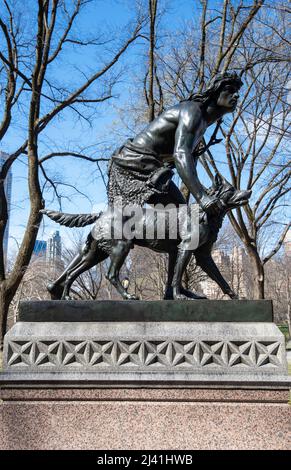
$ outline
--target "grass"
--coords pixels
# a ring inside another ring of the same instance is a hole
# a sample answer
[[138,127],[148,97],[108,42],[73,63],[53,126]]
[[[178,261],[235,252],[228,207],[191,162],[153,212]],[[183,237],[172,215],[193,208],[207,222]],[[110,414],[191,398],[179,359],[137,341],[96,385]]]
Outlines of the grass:
[[286,342],[287,342],[289,338],[290,339],[289,333],[289,329],[287,324],[277,324],[277,325],[281,332],[282,333],[284,334]]

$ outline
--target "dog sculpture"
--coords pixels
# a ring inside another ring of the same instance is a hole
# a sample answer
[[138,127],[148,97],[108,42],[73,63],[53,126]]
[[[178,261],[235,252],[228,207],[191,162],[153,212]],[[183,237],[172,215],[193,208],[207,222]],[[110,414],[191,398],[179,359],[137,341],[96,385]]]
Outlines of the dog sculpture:
[[[236,189],[217,173],[213,186],[208,190],[209,194],[219,199],[221,203],[221,210],[219,214],[209,215],[200,210],[199,219],[199,224],[196,228],[199,232],[199,242],[197,248],[193,250],[189,240],[189,233],[183,224],[179,224],[179,231],[176,239],[171,239],[167,236],[163,239],[137,239],[127,240],[123,239],[117,240],[104,236],[104,230],[112,221],[112,213],[111,209],[99,214],[72,215],[48,210],[42,210],[48,217],[62,225],[73,227],[81,227],[95,222],[93,229],[89,234],[81,253],[76,256],[57,280],[51,283],[47,287],[53,299],[70,299],[70,288],[79,275],[98,264],[107,258],[111,257],[111,264],[106,278],[112,283],[124,299],[138,299],[126,291],[119,279],[120,270],[131,248],[135,245],[147,247],[159,252],[168,253],[169,257],[167,284],[164,299],[178,299],[188,300],[205,298],[183,288],[182,283],[183,274],[192,255],[196,257],[196,262],[209,277],[216,282],[223,292],[231,298],[238,298],[223,277],[211,256],[211,249],[216,240],[224,218],[227,212],[240,206],[247,204],[251,194],[249,190],[244,191]],[[140,220],[136,221],[144,228],[158,224],[156,218],[146,210],[142,210]],[[178,208],[178,218],[182,216]],[[166,224],[166,230],[170,229]]]

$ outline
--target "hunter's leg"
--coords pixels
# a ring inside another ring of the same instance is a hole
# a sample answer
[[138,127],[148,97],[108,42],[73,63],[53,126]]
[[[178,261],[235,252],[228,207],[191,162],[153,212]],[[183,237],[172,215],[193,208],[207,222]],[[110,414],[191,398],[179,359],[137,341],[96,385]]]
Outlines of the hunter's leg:
[[191,258],[192,252],[191,250],[187,250],[187,245],[179,248],[179,252],[172,284],[173,288],[173,295],[174,299],[193,300],[201,299],[205,299],[206,297],[187,290],[182,287],[182,281],[183,275],[188,264]]
[[191,251],[186,249],[185,247],[179,247],[177,260],[175,268],[174,273],[172,284],[173,288],[173,295],[174,299],[190,299],[183,294],[182,293],[182,280],[184,272],[188,264],[191,257]]
[[164,300],[173,300],[173,289],[172,285],[174,273],[175,266],[177,260],[178,250],[169,253],[168,258],[168,271],[167,282],[165,291]]

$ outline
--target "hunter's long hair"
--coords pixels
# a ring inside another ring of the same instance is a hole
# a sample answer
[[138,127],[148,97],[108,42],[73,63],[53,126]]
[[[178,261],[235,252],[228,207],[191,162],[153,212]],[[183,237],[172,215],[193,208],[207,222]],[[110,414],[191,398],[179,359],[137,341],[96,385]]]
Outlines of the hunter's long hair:
[[223,74],[217,74],[210,82],[204,92],[191,94],[188,98],[181,101],[198,101],[204,105],[208,105],[211,100],[216,97],[218,93],[223,86],[227,84],[231,84],[240,89],[243,83],[239,75],[235,72],[227,72]]

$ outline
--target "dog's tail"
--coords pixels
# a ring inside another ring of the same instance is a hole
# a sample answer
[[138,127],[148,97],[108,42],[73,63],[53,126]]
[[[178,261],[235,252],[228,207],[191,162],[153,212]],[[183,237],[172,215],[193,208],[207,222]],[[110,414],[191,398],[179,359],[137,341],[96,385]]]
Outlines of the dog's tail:
[[51,219],[61,225],[68,227],[83,227],[92,224],[101,216],[102,212],[93,214],[68,214],[60,212],[49,210],[44,209],[40,211],[40,212],[46,215]]

